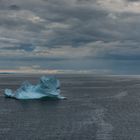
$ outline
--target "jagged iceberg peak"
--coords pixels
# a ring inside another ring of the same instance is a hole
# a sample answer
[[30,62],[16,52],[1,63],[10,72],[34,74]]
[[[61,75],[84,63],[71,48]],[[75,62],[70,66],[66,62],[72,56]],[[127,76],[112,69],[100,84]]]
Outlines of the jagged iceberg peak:
[[38,99],[45,98],[49,97],[47,98],[65,99],[65,97],[61,96],[60,93],[60,84],[59,80],[55,79],[57,78],[51,77],[43,76],[40,78],[40,81],[37,85],[33,85],[31,84],[27,81],[22,84],[20,88],[15,91],[13,91],[10,89],[5,89],[5,96],[8,97],[19,99]]

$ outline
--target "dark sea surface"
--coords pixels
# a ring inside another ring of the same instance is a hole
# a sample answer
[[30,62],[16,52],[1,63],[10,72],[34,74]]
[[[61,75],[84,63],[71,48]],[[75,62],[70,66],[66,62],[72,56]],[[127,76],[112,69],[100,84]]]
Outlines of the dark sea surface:
[[140,140],[140,78],[136,77],[122,76],[106,76],[84,75],[54,75],[59,79],[61,83],[61,94],[68,98],[65,100],[17,100],[4,97],[3,93],[5,88],[15,89],[19,87],[23,81],[28,80],[33,84],[37,83],[39,79],[40,75],[36,75],[12,74],[11,75],[5,74],[1,74],[0,77],[0,140]]

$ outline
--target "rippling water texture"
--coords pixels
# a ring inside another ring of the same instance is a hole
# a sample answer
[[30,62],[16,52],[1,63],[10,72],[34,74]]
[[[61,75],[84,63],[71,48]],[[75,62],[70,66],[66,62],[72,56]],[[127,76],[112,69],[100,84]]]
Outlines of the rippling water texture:
[[123,77],[105,76],[83,75],[55,75],[60,80],[61,84],[61,91],[62,95],[66,96],[68,100],[28,100],[22,101],[13,99],[5,98],[4,95],[4,89],[7,88],[13,89],[17,89],[22,82],[27,80],[33,84],[37,82],[40,75],[0,75],[0,140],[140,140],[140,79],[135,77]]

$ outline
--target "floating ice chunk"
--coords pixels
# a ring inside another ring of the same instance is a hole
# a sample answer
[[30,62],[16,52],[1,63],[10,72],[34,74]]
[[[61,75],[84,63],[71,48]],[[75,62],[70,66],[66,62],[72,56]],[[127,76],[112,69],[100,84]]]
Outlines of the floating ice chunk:
[[43,76],[40,78],[40,82],[36,85],[33,85],[31,84],[27,81],[22,84],[21,87],[14,92],[10,89],[5,89],[5,96],[8,97],[19,99],[38,99],[45,98],[49,97],[47,98],[65,99],[65,97],[61,96],[60,93],[60,84],[59,80],[58,80],[53,77],[49,77]]

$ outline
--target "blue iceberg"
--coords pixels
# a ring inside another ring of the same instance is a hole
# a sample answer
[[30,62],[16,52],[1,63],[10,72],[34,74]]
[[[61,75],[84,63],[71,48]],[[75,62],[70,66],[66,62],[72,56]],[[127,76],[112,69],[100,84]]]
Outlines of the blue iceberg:
[[36,85],[33,85],[31,84],[27,81],[22,84],[20,88],[13,92],[11,89],[5,89],[5,96],[8,97],[18,99],[39,99],[46,98],[61,99],[65,99],[65,97],[61,96],[60,93],[60,84],[59,80],[58,80],[53,77],[49,77],[43,76],[40,78],[40,82]]

